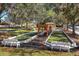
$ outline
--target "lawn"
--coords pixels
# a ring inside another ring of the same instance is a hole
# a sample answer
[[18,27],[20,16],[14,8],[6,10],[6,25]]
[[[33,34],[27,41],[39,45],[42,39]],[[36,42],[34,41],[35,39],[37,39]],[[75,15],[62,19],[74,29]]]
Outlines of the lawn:
[[17,36],[17,35],[29,32],[33,32],[34,30],[33,29],[31,30],[21,29],[17,28],[19,29],[15,28],[0,28],[1,33],[2,32],[6,32],[5,31],[9,33],[9,34],[13,36]]
[[28,30],[18,30],[9,32],[11,34],[9,35],[15,36],[26,33],[32,32],[34,31]]
[[16,30],[18,29],[12,28],[0,28],[0,31],[9,30]]
[[[9,37],[17,36],[22,34],[34,32],[33,30],[25,30],[21,29],[9,28],[0,28],[0,32],[1,30],[0,35],[0,40],[5,39],[7,39]],[[25,35],[22,37],[19,38],[25,39],[29,38],[30,36],[30,34],[28,35],[25,36]],[[5,33],[5,31],[6,31],[6,32]],[[26,37],[27,37],[28,38],[26,38]]]
[[64,33],[60,31],[59,33],[59,31],[55,31],[52,35],[51,33],[50,39],[49,37],[48,42],[55,42],[53,41],[62,42],[68,42],[68,40]]
[[57,51],[56,53],[56,51],[42,50],[35,49],[31,48],[12,48],[4,47],[0,47],[0,56],[79,56],[79,52],[59,52]]

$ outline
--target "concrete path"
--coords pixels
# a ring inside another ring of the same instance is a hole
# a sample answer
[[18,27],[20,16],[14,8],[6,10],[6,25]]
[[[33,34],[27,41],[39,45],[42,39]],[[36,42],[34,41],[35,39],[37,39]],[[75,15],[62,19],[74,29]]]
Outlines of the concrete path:
[[[77,31],[76,29],[75,33],[78,35],[79,35],[79,30]],[[72,31],[72,29],[69,29],[67,30]]]

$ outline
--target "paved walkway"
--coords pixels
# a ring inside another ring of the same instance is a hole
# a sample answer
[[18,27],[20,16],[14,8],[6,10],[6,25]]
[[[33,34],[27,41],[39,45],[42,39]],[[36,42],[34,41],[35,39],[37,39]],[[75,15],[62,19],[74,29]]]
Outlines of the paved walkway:
[[[79,35],[79,31],[77,30],[74,32],[78,35]],[[69,29],[67,30],[72,31],[72,29]]]

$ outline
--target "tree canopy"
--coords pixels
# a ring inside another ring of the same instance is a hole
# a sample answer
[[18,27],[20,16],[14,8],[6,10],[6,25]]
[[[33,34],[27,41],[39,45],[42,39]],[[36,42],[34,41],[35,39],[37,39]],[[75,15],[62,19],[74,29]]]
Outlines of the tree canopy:
[[55,22],[56,24],[60,23],[59,24],[63,23],[61,24],[67,24],[68,27],[68,24],[71,24],[73,29],[73,33],[75,33],[75,26],[77,22],[78,24],[79,20],[79,16],[78,18],[79,14],[79,4],[75,4],[74,2],[74,4],[72,3],[66,4],[68,3],[49,3],[51,4],[47,3],[46,4],[42,3],[33,3],[35,4],[29,3],[14,3],[8,4],[9,3],[5,4],[0,4],[0,15],[3,10],[9,11],[7,12],[9,13],[11,18],[10,17],[10,21],[15,23],[16,24],[20,24],[27,23],[33,21],[35,21],[37,23],[42,23],[51,22]]

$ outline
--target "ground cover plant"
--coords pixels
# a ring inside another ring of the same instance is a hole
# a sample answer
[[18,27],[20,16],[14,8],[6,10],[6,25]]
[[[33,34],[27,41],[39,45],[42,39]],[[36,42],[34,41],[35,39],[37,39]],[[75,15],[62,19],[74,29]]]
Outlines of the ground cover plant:
[[30,48],[12,48],[4,47],[0,47],[0,56],[78,56],[79,54],[79,52],[78,51],[74,52],[67,52],[57,51],[53,51],[49,50],[51,51],[47,50],[42,50]]
[[26,33],[33,32],[30,30],[18,30],[9,32],[11,34],[9,35],[15,36]]
[[55,32],[51,34],[50,39],[49,37],[48,42],[55,42],[53,41],[62,42],[68,42],[68,40],[64,33],[61,31],[55,31]]
[[37,34],[36,32],[29,32],[31,33],[26,33],[20,36],[16,37],[17,40],[20,41],[28,39]]

